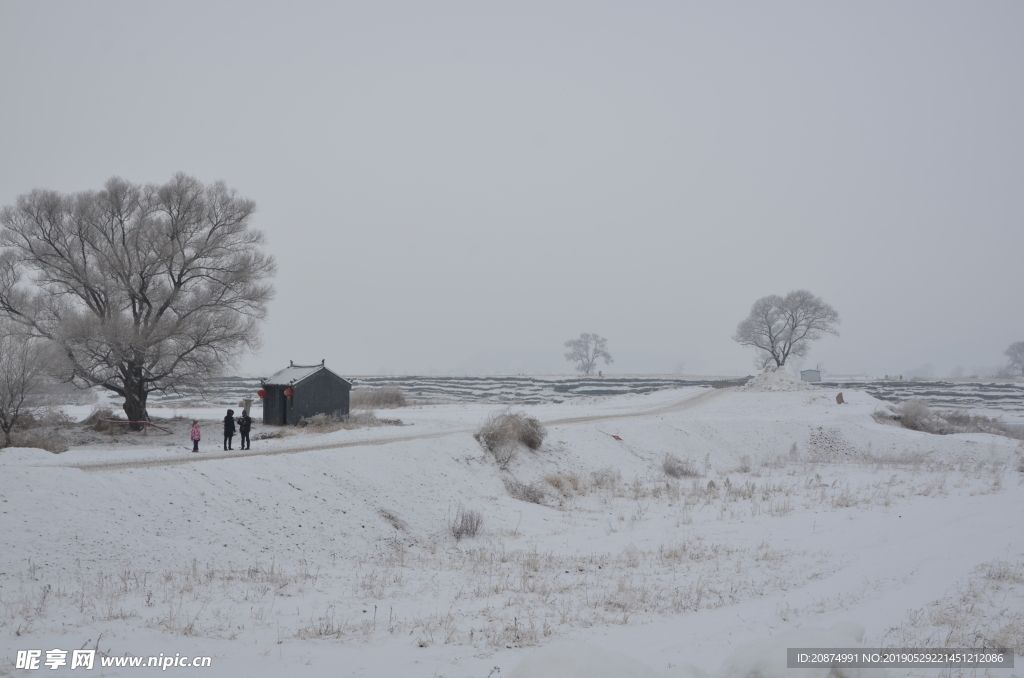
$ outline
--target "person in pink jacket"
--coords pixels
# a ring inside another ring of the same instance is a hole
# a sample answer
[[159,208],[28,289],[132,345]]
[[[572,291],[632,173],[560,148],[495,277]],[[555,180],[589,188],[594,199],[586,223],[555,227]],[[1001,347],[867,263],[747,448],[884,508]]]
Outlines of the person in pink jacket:
[[199,425],[197,420],[193,420],[190,436],[193,443],[193,452],[198,454],[199,450],[199,443],[201,436]]

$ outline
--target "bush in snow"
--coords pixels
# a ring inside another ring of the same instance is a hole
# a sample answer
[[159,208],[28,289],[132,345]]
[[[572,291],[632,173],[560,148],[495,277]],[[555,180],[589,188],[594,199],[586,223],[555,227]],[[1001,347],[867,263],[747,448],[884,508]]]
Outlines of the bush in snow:
[[547,431],[540,421],[523,413],[518,413],[507,410],[501,413],[496,412],[489,415],[482,426],[475,434],[475,438],[487,449],[493,453],[497,449],[506,445],[520,443],[532,450],[536,450],[540,448]]
[[538,483],[525,484],[509,475],[502,478],[505,487],[510,496],[516,499],[532,503],[541,504],[545,496],[543,488]]
[[878,411],[873,414],[874,419],[882,423],[895,422],[907,429],[942,435],[960,433],[988,433],[1018,439],[1024,439],[1024,427],[1008,425],[998,419],[971,413],[965,410],[936,411],[931,409],[923,400],[915,398],[896,404],[889,412]]
[[452,534],[458,542],[465,537],[476,537],[481,529],[483,521],[482,515],[477,511],[469,509],[465,509],[460,506],[455,517],[449,526]]
[[689,477],[695,477],[699,475],[693,463],[688,459],[684,460],[669,453],[666,454],[662,464],[662,468],[665,474],[674,478]]
[[347,415],[333,414],[319,414],[299,420],[298,426],[319,433],[333,432],[342,429],[349,430],[366,427],[375,427],[391,425],[402,425],[401,420],[393,419],[378,418],[373,411],[359,411]]
[[81,423],[98,431],[105,431],[109,429],[109,424],[103,422],[102,419],[110,419],[119,418],[123,419],[123,417],[115,417],[112,409],[108,406],[95,406],[92,411]]
[[67,451],[71,448],[68,443],[64,438],[54,431],[50,430],[44,430],[34,429],[27,431],[21,431],[17,432],[12,435],[12,442],[14,447],[33,448],[45,450],[55,454],[59,454]]

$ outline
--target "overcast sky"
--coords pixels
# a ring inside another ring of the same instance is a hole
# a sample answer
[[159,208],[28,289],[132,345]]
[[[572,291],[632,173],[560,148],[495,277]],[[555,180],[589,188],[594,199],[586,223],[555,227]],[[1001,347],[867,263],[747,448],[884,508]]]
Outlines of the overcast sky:
[[68,192],[98,188],[114,174],[136,182],[166,182],[176,170],[227,183],[260,206],[254,225],[266,232],[279,269],[261,353],[244,359],[240,369],[254,375],[321,359],[341,374],[567,371],[562,343],[584,331],[605,335],[616,362],[605,372],[670,372],[742,375],[753,371],[753,353],[731,341],[736,327],[758,297],[806,287],[833,305],[842,317],[841,336],[817,343],[807,361],[837,373],[899,373],[930,364],[936,376],[1002,364],[1002,350],[1024,334],[1024,3],[594,3],[191,3],[0,2],[0,205],[38,186]]

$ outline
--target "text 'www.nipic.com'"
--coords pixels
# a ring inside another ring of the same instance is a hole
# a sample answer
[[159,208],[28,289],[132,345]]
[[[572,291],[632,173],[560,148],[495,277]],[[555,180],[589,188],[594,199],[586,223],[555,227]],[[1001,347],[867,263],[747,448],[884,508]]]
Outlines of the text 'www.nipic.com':
[[[91,670],[97,665],[95,650],[18,650],[16,658],[16,668],[30,670],[45,668],[53,670],[64,667]],[[211,667],[212,658],[208,656],[189,657],[176,653],[175,655],[141,656],[100,656],[98,664],[100,668],[116,667],[157,668],[164,670],[171,668],[196,668]]]

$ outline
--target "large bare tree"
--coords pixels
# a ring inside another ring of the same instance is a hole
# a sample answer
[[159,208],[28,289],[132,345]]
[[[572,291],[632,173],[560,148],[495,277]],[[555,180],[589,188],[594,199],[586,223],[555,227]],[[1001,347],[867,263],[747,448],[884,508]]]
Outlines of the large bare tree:
[[576,370],[589,376],[597,365],[598,359],[603,359],[606,365],[614,362],[610,354],[606,349],[607,339],[591,333],[582,333],[578,339],[572,339],[565,342],[565,347],[571,350],[564,354],[567,361],[576,363]]
[[742,345],[754,347],[757,352],[758,365],[763,369],[774,363],[778,367],[782,367],[791,356],[805,357],[812,342],[819,339],[825,334],[839,335],[836,327],[840,322],[838,312],[820,298],[805,290],[796,290],[783,297],[776,295],[765,296],[755,302],[747,318],[740,323],[733,339]]
[[54,358],[52,347],[43,341],[33,338],[20,326],[0,317],[0,428],[4,436],[4,448],[12,445],[11,433],[21,418],[31,414],[40,406],[50,384],[49,370]]
[[1018,341],[1009,346],[1004,353],[1009,359],[1008,366],[1011,370],[1019,373],[1024,377],[1024,341]]
[[22,196],[0,213],[0,312],[27,329],[35,337],[48,340],[59,347],[67,377],[78,385],[104,387],[124,398],[124,412],[132,422],[148,419],[146,403],[150,393],[201,387],[215,374],[236,362],[242,352],[259,346],[258,325],[273,294],[274,259],[263,253],[264,235],[249,226],[256,205],[219,182],[208,184],[178,173],[164,185],[139,185],[112,177],[100,191],[66,194],[38,189]]

